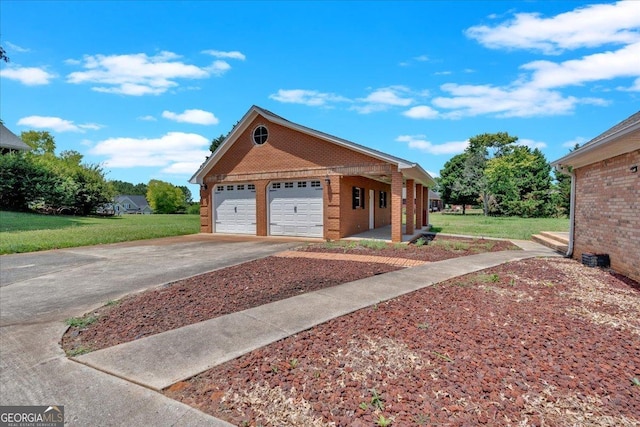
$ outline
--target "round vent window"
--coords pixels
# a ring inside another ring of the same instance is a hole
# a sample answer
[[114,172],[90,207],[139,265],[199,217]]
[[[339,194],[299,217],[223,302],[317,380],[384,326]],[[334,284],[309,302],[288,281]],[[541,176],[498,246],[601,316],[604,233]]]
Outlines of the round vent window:
[[265,143],[267,141],[268,137],[268,131],[266,127],[261,125],[256,128],[253,133],[253,137],[254,141],[257,145],[261,145]]

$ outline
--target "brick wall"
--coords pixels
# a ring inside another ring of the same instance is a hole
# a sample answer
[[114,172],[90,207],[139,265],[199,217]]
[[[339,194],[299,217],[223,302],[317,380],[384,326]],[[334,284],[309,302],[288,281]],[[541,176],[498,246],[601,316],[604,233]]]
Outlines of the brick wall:
[[612,269],[640,282],[640,171],[633,173],[629,169],[636,164],[640,167],[640,149],[630,153],[605,160],[575,170],[576,178],[575,228],[574,243],[574,257],[580,260],[583,253],[605,253],[610,255]]
[[[232,174],[253,173],[257,171],[267,172],[309,168],[361,164],[383,164],[384,162],[339,146],[267,121],[258,116],[238,138],[221,159],[212,169],[211,174]],[[262,145],[254,144],[252,135],[254,130],[259,125],[264,125],[268,130],[269,135],[266,143]]]
[[[340,197],[342,201],[340,205],[340,237],[343,237],[363,232],[369,229],[369,207],[370,199],[369,190],[374,189],[374,223],[376,228],[379,227],[389,225],[391,220],[391,186],[384,183],[363,177],[355,176],[343,176],[341,180]],[[364,188],[364,209],[360,208],[353,209],[352,200],[352,192],[354,186]],[[379,203],[380,191],[387,191],[387,208],[380,208]]]
[[[237,139],[204,179],[208,186],[207,191],[201,191],[201,232],[212,232],[211,192],[217,182],[211,178],[216,175],[227,175],[250,174],[261,172],[279,172],[277,180],[294,179],[320,179],[324,188],[323,192],[324,204],[324,233],[326,239],[336,239],[368,229],[368,203],[368,189],[376,189],[376,198],[380,190],[388,192],[387,210],[375,211],[375,227],[390,224],[391,189],[383,183],[360,177],[342,177],[338,175],[331,175],[331,184],[327,186],[324,180],[325,176],[314,176],[312,171],[308,176],[302,177],[295,173],[288,177],[285,171],[328,167],[373,164],[385,164],[382,161],[270,122],[258,116]],[[267,212],[267,187],[270,181],[259,179],[249,179],[256,187],[256,235],[268,235]],[[354,184],[365,188],[366,209],[352,212],[351,205],[351,188]],[[256,145],[253,141],[253,131],[258,125],[263,125],[268,129],[269,135],[267,142],[262,145]],[[376,208],[380,205],[376,199]]]

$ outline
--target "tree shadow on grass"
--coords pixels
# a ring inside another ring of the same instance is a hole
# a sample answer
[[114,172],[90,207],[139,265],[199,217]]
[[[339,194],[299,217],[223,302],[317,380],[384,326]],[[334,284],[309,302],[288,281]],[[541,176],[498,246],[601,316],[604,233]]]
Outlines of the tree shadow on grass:
[[97,221],[117,221],[122,219],[119,217],[97,217],[93,216],[85,217],[66,215],[43,215],[39,214],[23,213],[18,216],[9,212],[2,212],[3,216],[0,227],[0,231],[5,232],[37,231],[40,230],[55,230],[87,225],[91,225]]

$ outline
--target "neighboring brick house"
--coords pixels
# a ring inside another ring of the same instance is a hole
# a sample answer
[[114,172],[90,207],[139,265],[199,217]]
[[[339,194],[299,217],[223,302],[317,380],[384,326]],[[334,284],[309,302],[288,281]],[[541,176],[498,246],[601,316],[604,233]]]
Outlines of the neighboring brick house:
[[428,200],[428,187],[435,184],[430,175],[419,165],[289,121],[257,106],[252,106],[219,147],[203,164],[189,182],[201,185],[201,231],[208,233],[233,233],[259,235],[315,237],[334,240],[375,228],[391,225],[391,241],[402,241],[402,206],[403,188],[407,188],[407,198],[415,202],[407,205],[406,234],[412,234],[426,225]]
[[551,164],[558,169],[572,175],[572,188],[570,237],[568,255],[580,259],[584,253],[609,254],[612,269],[640,282],[640,111],[639,111],[571,153]]
[[7,154],[13,152],[21,152],[30,151],[31,147],[24,142],[17,136],[7,128],[0,122],[0,154]]

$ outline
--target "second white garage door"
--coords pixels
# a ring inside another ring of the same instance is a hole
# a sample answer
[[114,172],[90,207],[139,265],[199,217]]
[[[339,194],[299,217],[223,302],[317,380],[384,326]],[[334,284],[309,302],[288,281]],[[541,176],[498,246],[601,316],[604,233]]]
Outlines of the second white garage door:
[[323,193],[320,180],[294,181],[274,182],[269,187],[269,231],[270,235],[313,237],[323,237]]
[[256,235],[256,193],[254,184],[221,184],[215,186],[213,194],[215,227],[214,231],[218,233],[251,234]]

